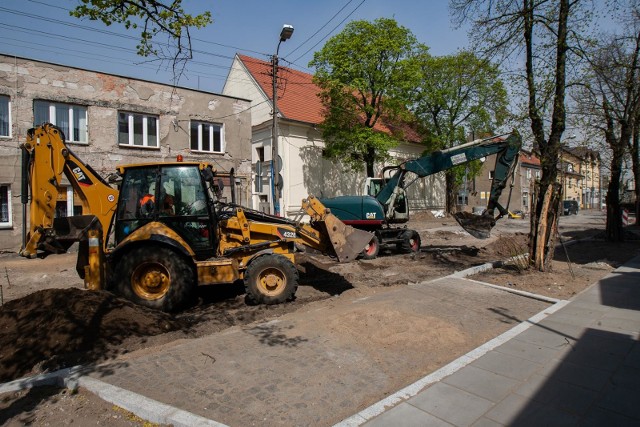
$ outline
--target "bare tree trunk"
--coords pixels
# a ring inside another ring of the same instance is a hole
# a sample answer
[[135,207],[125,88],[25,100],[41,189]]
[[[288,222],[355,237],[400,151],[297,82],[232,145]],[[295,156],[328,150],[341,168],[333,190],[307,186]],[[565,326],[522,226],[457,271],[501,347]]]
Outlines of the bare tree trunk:
[[536,217],[535,229],[532,222],[532,238],[530,244],[530,257],[535,268],[540,271],[551,268],[551,263],[547,261],[553,255],[560,197],[558,188],[560,186],[556,181],[561,138],[565,128],[566,115],[565,106],[567,38],[567,27],[570,5],[569,0],[560,0],[556,46],[555,84],[554,99],[549,138],[545,141],[543,119],[537,105],[536,97],[534,59],[532,47],[533,43],[534,10],[535,6],[531,0],[526,0],[524,23],[526,50],[526,69],[529,92],[529,114],[531,121],[531,126],[535,141],[540,151],[542,171],[541,184],[543,190],[539,192],[536,201],[536,209],[531,211]]
[[557,183],[552,183],[545,188],[543,193],[540,183],[536,183],[532,200],[532,212],[539,213],[535,215],[531,215],[531,226],[529,240],[529,252],[536,257],[530,260],[540,271],[551,271],[552,267],[552,261],[555,249],[555,239],[557,231],[558,207],[562,196],[561,191],[561,185]]
[[456,200],[455,189],[455,174],[450,170],[445,172],[446,197],[446,211],[450,214],[455,213]]
[[635,186],[634,190],[635,198],[635,207],[636,225],[640,225],[640,152],[640,119],[638,116],[640,113],[640,108],[637,108],[635,117],[632,143],[630,147],[630,153],[632,160],[632,171],[634,178]]
[[622,209],[620,206],[619,193],[620,195],[620,181],[622,174],[622,168],[623,150],[614,150],[611,165],[611,176],[606,197],[607,201],[607,210],[606,229],[605,233],[607,241],[618,242],[624,241],[624,230],[622,224]]

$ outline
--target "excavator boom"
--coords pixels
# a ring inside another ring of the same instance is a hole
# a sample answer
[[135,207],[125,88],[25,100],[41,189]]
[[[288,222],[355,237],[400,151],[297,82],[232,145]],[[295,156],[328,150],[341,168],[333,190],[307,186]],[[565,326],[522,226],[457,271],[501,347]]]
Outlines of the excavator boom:
[[[390,212],[393,208],[396,197],[405,189],[404,179],[407,172],[412,172],[420,177],[424,177],[453,168],[455,166],[496,154],[496,161],[491,189],[487,209],[480,215],[475,215],[468,212],[461,212],[454,214],[454,218],[464,229],[477,238],[488,238],[496,220],[507,214],[507,210],[499,204],[500,195],[506,186],[508,179],[512,177],[521,145],[521,139],[518,133],[514,131],[510,134],[493,136],[489,138],[474,141],[424,156],[418,159],[407,161],[398,166],[385,168],[385,170],[397,170],[375,198]],[[499,212],[498,218],[494,217],[496,208]]]

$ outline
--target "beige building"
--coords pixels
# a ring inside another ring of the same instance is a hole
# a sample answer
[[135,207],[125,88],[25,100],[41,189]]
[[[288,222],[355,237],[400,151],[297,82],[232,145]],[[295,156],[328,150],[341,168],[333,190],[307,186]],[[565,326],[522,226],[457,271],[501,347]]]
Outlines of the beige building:
[[[562,148],[559,158],[557,180],[562,186],[563,200],[577,200],[581,209],[598,209],[604,201],[604,194],[607,182],[603,182],[600,172],[600,158],[598,153],[593,150],[581,147],[575,148]],[[535,181],[540,179],[542,171],[539,158],[534,153],[521,150],[513,181],[508,183],[500,198],[501,205],[508,206],[510,211],[520,210],[528,214],[530,210],[531,202]],[[493,178],[493,169],[495,165],[495,155],[487,158],[479,175],[471,180],[468,186],[469,197],[467,211],[476,208],[486,207]]]
[[[500,204],[512,212],[521,211],[527,214],[530,212],[531,195],[533,191],[533,184],[535,180],[540,178],[541,170],[539,159],[533,154],[521,149],[512,179],[508,180],[507,185],[503,191],[499,200]],[[486,208],[489,200],[491,187],[493,180],[493,172],[495,167],[496,155],[486,157],[479,175],[470,180],[468,191],[469,196],[468,201],[468,206],[465,210],[480,210]]]
[[561,171],[559,179],[563,180],[563,190],[565,195],[564,200],[574,200],[578,201],[581,209],[600,209],[605,199],[606,188],[601,175],[601,164],[599,152],[583,147],[575,147],[562,149],[561,154]]
[[[51,122],[63,130],[68,144],[77,156],[104,177],[114,172],[117,165],[153,161],[174,161],[179,154],[186,161],[205,161],[213,163],[218,170],[227,172],[234,168],[237,175],[237,198],[240,203],[247,204],[250,196],[249,182],[251,174],[251,114],[249,101],[235,97],[184,88],[6,55],[0,55],[0,250],[15,251],[21,246],[24,221],[21,204],[21,151],[18,145],[25,141],[27,130],[44,122]],[[87,213],[68,185],[60,190],[56,215],[63,216]]]

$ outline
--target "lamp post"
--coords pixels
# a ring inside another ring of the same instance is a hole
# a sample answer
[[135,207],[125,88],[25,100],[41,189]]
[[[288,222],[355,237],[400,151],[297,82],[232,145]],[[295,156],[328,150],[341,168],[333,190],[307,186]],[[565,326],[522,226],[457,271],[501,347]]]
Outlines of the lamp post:
[[282,29],[276,51],[275,55],[272,56],[272,101],[273,105],[272,128],[272,160],[271,164],[272,184],[272,194],[274,209],[274,215],[280,216],[279,193],[279,170],[275,167],[278,160],[278,130],[277,85],[278,57],[280,44],[290,38],[294,30],[293,26],[285,24]]

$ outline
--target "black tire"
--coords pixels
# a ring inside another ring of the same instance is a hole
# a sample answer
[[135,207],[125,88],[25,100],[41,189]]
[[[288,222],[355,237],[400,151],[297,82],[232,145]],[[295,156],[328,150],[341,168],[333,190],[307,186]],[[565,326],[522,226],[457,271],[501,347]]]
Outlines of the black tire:
[[416,253],[420,251],[421,243],[420,235],[415,231],[407,231],[403,237],[403,241],[397,244],[397,248],[398,252],[403,253]]
[[374,235],[371,240],[361,253],[359,257],[366,260],[371,260],[377,258],[380,250],[380,246],[378,237]]
[[116,293],[137,304],[167,312],[175,311],[184,307],[191,303],[195,292],[196,282],[194,270],[190,262],[183,256],[170,249],[162,247],[150,247],[146,246],[135,248],[122,256],[115,269],[114,289]]
[[291,261],[284,256],[273,254],[266,254],[257,257],[250,262],[244,276],[244,281],[246,296],[249,303],[256,304],[264,304],[269,305],[282,303],[293,299],[298,286],[299,276],[297,269]]

